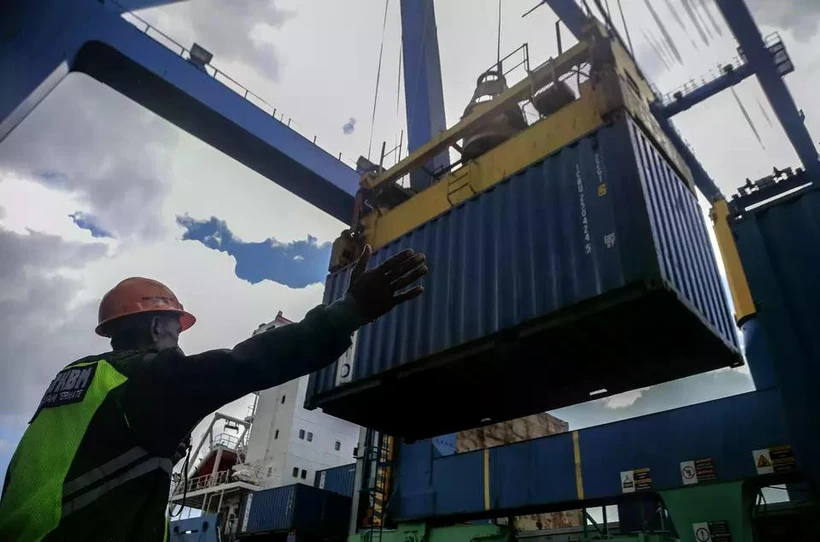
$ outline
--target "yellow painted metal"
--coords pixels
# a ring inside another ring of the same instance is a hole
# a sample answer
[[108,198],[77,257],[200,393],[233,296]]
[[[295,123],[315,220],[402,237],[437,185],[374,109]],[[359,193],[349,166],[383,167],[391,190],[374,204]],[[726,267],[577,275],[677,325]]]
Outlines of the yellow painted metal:
[[580,447],[578,431],[573,431],[572,433],[574,457],[576,485],[577,497],[579,501],[584,499],[584,493]]
[[579,98],[570,104],[536,123],[524,131],[446,176],[438,182],[392,209],[378,209],[363,218],[362,223],[365,239],[375,248],[379,248],[421,224],[445,212],[451,207],[497,183],[589,133],[602,125],[615,102],[604,94],[602,86],[595,86],[589,80],[581,85]]
[[484,504],[485,510],[490,510],[491,501],[490,500],[490,449],[486,447],[483,451],[483,476],[484,498]]
[[366,216],[363,221],[365,237],[374,248],[379,248],[419,225],[443,213],[453,206],[550,154],[599,126],[602,121],[594,102],[599,98],[595,92],[586,92],[582,89],[581,98],[547,118],[543,119],[526,130],[448,175],[437,183],[390,210],[379,210]]
[[617,72],[619,81],[626,83],[633,92],[622,93],[625,102],[624,106],[638,120],[642,127],[649,135],[655,144],[659,146],[669,160],[687,183],[693,192],[695,190],[691,171],[666,135],[648,106],[657,98],[649,83],[643,76],[629,52],[624,48],[619,40],[608,40],[614,62],[613,68]]
[[710,212],[714,230],[726,272],[727,280],[734,304],[736,321],[739,322],[756,313],[756,309],[742,265],[735,240],[728,223],[729,213],[728,204],[724,198],[715,202]]
[[366,177],[361,181],[365,187],[373,188],[383,183],[397,180],[413,170],[421,166],[456,142],[485,119],[491,118],[502,112],[512,104],[517,103],[530,97],[534,92],[582,61],[588,49],[587,43],[580,42],[561,55],[546,62],[534,70],[530,75],[490,102],[492,106],[485,108],[480,108],[467,116],[458,123],[438,135],[390,169],[377,176]]
[[392,168],[378,176],[364,177],[362,185],[372,187],[398,179],[446,149],[486,115],[500,110],[510,103],[528,98],[536,91],[555,79],[556,75],[578,63],[588,62],[592,56],[597,59],[595,72],[579,86],[578,98],[510,139],[448,174],[431,186],[393,208],[380,207],[363,217],[360,224],[364,240],[377,249],[411,230],[445,212],[455,205],[490,187],[586,135],[625,112],[637,120],[660,146],[689,186],[693,187],[691,172],[666,137],[649,109],[649,102],[654,99],[654,94],[627,52],[614,40],[607,39],[603,27],[597,32],[589,32],[589,41],[583,41],[556,59],[536,68],[531,75],[491,102],[493,106],[487,110],[473,113]]
[[382,435],[380,439],[383,439],[378,451],[379,459],[375,475],[375,490],[373,496],[373,505],[374,515],[372,519],[373,526],[379,526],[383,524],[383,503],[387,502],[387,497],[390,493],[390,488],[393,474],[391,466],[394,454],[394,437],[387,435]]

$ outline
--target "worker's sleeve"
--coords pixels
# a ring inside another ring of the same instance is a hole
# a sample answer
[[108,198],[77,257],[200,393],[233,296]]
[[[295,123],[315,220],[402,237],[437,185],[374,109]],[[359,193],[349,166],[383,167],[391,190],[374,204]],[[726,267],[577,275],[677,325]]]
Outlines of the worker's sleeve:
[[350,295],[329,306],[319,306],[310,311],[301,322],[282,326],[256,335],[230,349],[211,351],[186,357],[179,349],[166,350],[155,355],[133,371],[123,398],[123,408],[130,426],[144,446],[156,455],[171,457],[178,445],[199,421],[218,408],[251,392],[270,388],[319,369],[335,361],[350,347],[352,334],[363,322],[354,299]]

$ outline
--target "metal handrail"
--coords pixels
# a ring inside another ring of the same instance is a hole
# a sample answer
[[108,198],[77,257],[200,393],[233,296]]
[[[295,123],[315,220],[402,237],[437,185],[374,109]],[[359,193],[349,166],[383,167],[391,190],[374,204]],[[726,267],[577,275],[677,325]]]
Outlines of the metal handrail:
[[230,476],[231,472],[228,470],[222,470],[224,471],[219,471],[215,474],[211,473],[193,478],[189,479],[186,486],[185,484],[177,484],[174,491],[174,495],[178,495],[186,491],[190,493],[198,490],[216,486],[230,481]]
[[[731,63],[719,65],[717,74],[711,71],[709,77],[702,77],[700,82],[693,79],[687,82],[662,96],[661,101],[662,105],[666,106],[678,99],[677,93],[682,97],[707,84],[723,76],[727,66],[731,65],[733,69],[737,69],[748,63],[742,56],[737,56],[733,58]],[[763,40],[766,47],[770,48],[775,45],[783,42],[779,33],[775,31],[765,36]]]
[[[293,117],[289,117],[287,123],[284,122],[284,112],[280,112],[280,117],[276,119],[277,108],[221,70],[209,64],[202,65],[205,72],[241,96],[247,101],[281,123],[285,124],[295,132],[300,133],[290,125]],[[169,50],[173,51],[185,60],[191,61],[190,50],[165,33],[149,23],[115,0],[105,0],[121,9],[122,18],[137,28],[141,29],[144,34]],[[312,143],[332,156],[329,152],[316,144],[317,135],[313,135]],[[164,38],[160,40],[150,34],[154,33]],[[340,152],[336,157],[339,161],[343,160]],[[232,84],[226,85],[225,79]],[[305,139],[310,140],[302,134]]]
[[665,106],[674,102],[681,97],[685,96],[693,92],[699,88],[725,75],[726,66],[731,66],[731,69],[738,69],[745,65],[746,61],[739,57],[734,57],[731,63],[719,65],[717,74],[710,69],[709,76],[702,77],[700,81],[692,79],[680,86],[662,96],[661,103]]
[[240,442],[238,437],[236,436],[225,433],[219,433],[214,439],[213,444],[214,446],[219,445],[232,450],[238,450]]
[[263,469],[259,467],[249,465],[246,463],[240,463],[227,470],[222,470],[215,473],[210,473],[188,479],[187,484],[179,483],[174,487],[173,494],[174,496],[183,494],[187,486],[187,493],[216,486],[237,480],[233,478],[235,469],[241,466],[246,472],[250,470],[251,483],[256,483],[259,478],[262,478]]

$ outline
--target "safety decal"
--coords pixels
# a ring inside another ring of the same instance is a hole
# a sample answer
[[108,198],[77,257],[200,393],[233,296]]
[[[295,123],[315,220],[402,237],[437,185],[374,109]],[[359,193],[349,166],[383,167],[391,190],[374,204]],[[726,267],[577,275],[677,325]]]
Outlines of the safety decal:
[[696,542],[731,542],[732,538],[728,523],[727,521],[713,521],[711,522],[702,522],[692,524]]
[[683,485],[692,485],[716,479],[717,475],[713,458],[702,458],[700,459],[685,461],[680,463],[680,467],[681,477]]
[[652,489],[650,470],[649,468],[642,468],[629,471],[622,471],[620,474],[622,493],[632,493],[638,491],[644,491]]
[[793,472],[796,466],[794,455],[790,445],[783,445],[764,449],[754,450],[752,453],[756,471],[758,475],[771,474],[785,474]]

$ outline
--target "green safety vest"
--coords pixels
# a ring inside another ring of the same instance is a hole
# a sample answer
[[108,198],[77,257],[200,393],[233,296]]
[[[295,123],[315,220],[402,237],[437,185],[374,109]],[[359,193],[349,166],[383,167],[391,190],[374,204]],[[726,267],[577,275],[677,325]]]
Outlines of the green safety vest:
[[169,458],[155,457],[136,444],[118,400],[129,380],[122,370],[121,358],[111,354],[104,357],[86,358],[70,364],[57,374],[45,394],[9,465],[3,496],[0,502],[0,541],[101,540],[167,540],[167,523],[165,515],[172,464]]

